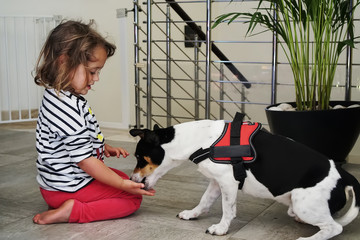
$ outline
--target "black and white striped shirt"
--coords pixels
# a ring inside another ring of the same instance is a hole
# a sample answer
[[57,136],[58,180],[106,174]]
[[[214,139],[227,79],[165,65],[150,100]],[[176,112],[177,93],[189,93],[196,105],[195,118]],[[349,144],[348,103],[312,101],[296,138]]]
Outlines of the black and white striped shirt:
[[58,94],[52,89],[45,89],[42,102],[39,113],[36,132],[36,145],[38,156],[36,164],[38,171],[37,180],[41,187],[47,190],[71,192],[75,192],[83,187],[93,180],[91,176],[78,167],[77,163],[91,156],[103,160],[104,138],[100,130],[98,123],[87,102],[83,97],[74,95],[69,92],[62,91]]

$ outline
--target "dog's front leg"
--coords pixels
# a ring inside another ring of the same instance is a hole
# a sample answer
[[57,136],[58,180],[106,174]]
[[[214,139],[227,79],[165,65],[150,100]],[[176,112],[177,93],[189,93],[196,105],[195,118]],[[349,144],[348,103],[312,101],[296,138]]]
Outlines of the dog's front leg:
[[203,213],[208,212],[210,208],[212,205],[220,195],[221,191],[219,186],[217,182],[215,180],[211,179],[209,184],[199,203],[196,207],[191,210],[185,210],[178,214],[178,218],[186,220],[191,220],[195,219],[200,215]]
[[223,213],[221,221],[217,224],[215,224],[208,228],[206,232],[215,235],[225,235],[227,232],[229,228],[231,222],[236,216],[236,201],[238,189],[238,182],[234,179],[233,175],[230,175],[221,179],[225,181],[219,182],[219,184],[221,189],[222,197],[222,207]]

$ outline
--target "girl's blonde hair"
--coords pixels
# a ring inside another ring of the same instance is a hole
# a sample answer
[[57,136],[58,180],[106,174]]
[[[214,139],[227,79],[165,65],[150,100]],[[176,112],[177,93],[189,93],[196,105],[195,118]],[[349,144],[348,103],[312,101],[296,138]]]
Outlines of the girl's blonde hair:
[[88,25],[77,21],[73,21],[71,20],[63,22],[51,31],[41,51],[36,65],[34,81],[38,85],[55,89],[58,93],[60,90],[73,91],[70,85],[71,80],[77,67],[82,63],[86,68],[88,61],[91,61],[93,50],[98,46],[104,47],[108,58],[114,54],[116,47],[107,41],[90,26],[94,24],[91,20]]

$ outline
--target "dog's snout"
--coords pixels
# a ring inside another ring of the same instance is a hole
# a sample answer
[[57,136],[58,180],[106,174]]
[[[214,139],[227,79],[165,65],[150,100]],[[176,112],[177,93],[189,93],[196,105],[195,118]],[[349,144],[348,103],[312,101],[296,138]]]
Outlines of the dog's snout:
[[130,176],[130,180],[138,183],[142,183],[145,184],[146,178],[146,177],[143,178],[141,177],[137,174],[133,174]]

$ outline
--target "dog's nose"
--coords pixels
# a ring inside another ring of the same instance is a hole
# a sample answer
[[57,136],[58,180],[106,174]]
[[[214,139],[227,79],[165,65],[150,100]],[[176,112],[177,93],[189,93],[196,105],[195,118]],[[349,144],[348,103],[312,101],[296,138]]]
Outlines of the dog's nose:
[[144,188],[141,189],[147,190],[148,190],[148,189],[145,183],[146,179],[146,177],[144,177],[141,182],[142,183],[144,184]]

